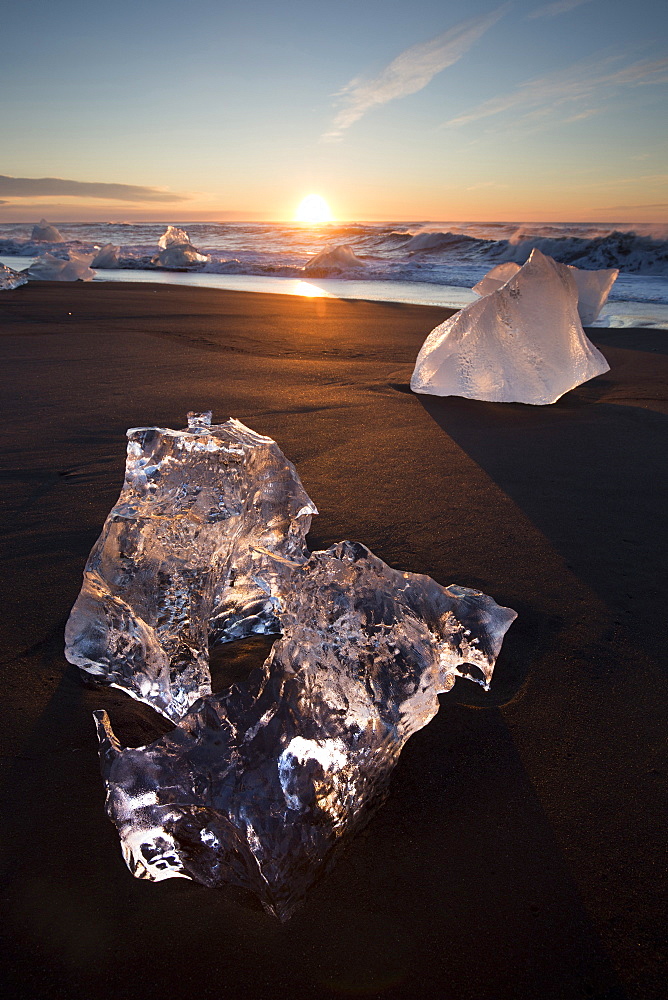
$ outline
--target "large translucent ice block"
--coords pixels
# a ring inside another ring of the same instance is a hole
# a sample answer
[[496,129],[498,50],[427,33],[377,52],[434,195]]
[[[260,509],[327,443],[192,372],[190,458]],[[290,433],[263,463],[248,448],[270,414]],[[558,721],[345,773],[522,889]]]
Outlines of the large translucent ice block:
[[34,225],[31,235],[31,240],[35,242],[60,243],[65,241],[65,239],[56,227],[51,225],[43,217],[40,222]]
[[329,861],[343,836],[357,827],[383,797],[404,742],[437,714],[439,693],[449,690],[460,675],[487,686],[505,633],[516,614],[478,591],[437,585],[430,577],[393,570],[359,543],[341,542],[299,564],[277,560],[283,572],[266,574],[272,563],[266,560],[257,577],[272,602],[282,632],[264,666],[220,695],[201,699],[175,729],[145,748],[121,749],[105,712],[97,713],[102,769],[107,791],[107,811],[118,830],[126,863],[136,877],[154,880],[185,876],[212,887],[230,883],[256,892],[266,909],[284,920]]
[[578,313],[578,289],[571,269],[555,262],[534,248],[528,261],[500,287],[464,308],[431,332],[419,352],[410,386],[416,392],[445,396],[454,395],[495,402],[520,402],[541,405],[553,403],[567,391],[609,369],[606,360],[585,335]]
[[83,587],[72,611],[66,630],[66,656],[93,680],[118,687],[175,720],[184,715],[196,699],[211,692],[207,644],[277,630],[272,600],[257,581],[259,575],[268,584],[284,567],[272,554],[292,560],[305,558],[305,537],[316,509],[306,493],[293,466],[271,439],[255,433],[235,419],[212,427],[210,414],[190,414],[188,430],[143,427],[129,430],[124,487],[86,564]]

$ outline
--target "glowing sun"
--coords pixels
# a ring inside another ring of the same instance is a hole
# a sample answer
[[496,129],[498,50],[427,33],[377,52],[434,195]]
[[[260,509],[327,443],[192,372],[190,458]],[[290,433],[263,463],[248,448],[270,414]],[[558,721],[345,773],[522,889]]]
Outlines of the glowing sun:
[[302,200],[297,209],[295,216],[295,221],[317,224],[334,221],[330,208],[324,198],[316,194],[310,194]]

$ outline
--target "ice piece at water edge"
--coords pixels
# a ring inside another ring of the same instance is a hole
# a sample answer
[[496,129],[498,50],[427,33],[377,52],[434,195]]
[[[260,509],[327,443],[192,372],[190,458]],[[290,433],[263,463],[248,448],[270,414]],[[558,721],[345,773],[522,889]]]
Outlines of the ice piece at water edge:
[[17,271],[3,264],[0,264],[0,290],[11,290],[27,283],[28,279],[27,275],[22,272]]
[[41,219],[39,223],[34,225],[31,236],[31,241],[38,242],[57,243],[66,241],[55,226],[50,225],[46,219]]
[[188,233],[183,229],[169,225],[163,235],[159,238],[158,245],[161,249],[165,249],[173,245],[190,245],[190,238]]
[[188,233],[184,230],[177,227],[169,226],[158,242],[161,251],[151,260],[154,265],[167,268],[179,268],[190,267],[199,263],[206,263],[209,259],[208,255],[202,254],[192,246]]
[[96,272],[91,269],[90,265],[94,255],[77,253],[73,250],[69,250],[68,258],[64,259],[45,253],[36,258],[30,266],[27,272],[30,279],[56,281],[74,281],[78,280],[89,281],[94,278]]
[[609,369],[606,360],[585,335],[577,310],[578,292],[572,271],[534,249],[526,263],[498,289],[465,307],[431,332],[419,352],[411,381],[412,391],[444,396],[455,395],[495,402],[519,402],[541,405],[553,403],[567,391]]
[[335,247],[323,250],[314,256],[304,265],[303,270],[318,276],[325,276],[330,273],[338,273],[352,269],[357,269],[366,267],[365,261],[360,260],[350,246],[340,245]]
[[120,248],[110,243],[108,243],[99,249],[93,258],[91,264],[93,268],[111,269],[118,268],[119,264],[118,255]]
[[187,431],[150,427],[129,429],[125,483],[86,565],[82,590],[72,610],[66,631],[66,656],[94,680],[119,687],[174,720],[184,715],[197,698],[211,693],[207,644],[278,629],[271,599],[257,581],[258,576],[269,582],[282,566],[265,551],[293,560],[303,555],[312,513],[317,513],[294,468],[272,439],[257,434],[236,420],[211,426],[211,414],[191,414]]
[[459,675],[487,685],[505,633],[516,614],[479,592],[460,587],[442,587],[428,577],[392,569],[358,543],[341,542],[295,566],[280,563],[284,571],[266,582],[282,632],[264,666],[220,695],[203,698],[173,730],[147,747],[121,749],[105,712],[97,713],[103,774],[107,790],[107,813],[118,829],[126,863],[135,876],[152,880],[183,876],[213,887],[231,883],[256,892],[266,909],[284,920],[328,863],[343,836],[357,828],[383,798],[405,740],[429,722],[439,709],[438,694],[449,690]]

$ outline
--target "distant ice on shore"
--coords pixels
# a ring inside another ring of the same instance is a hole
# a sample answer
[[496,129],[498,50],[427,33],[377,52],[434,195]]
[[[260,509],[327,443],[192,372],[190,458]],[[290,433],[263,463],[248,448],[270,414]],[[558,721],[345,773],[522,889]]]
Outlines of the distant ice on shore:
[[32,229],[31,240],[35,242],[52,243],[61,243],[66,241],[57,228],[51,225],[44,218],[38,223]]
[[105,269],[117,268],[120,266],[119,261],[119,255],[120,247],[109,243],[99,249],[97,253],[93,258],[91,263],[91,267]]
[[29,278],[26,275],[3,264],[0,264],[0,290],[11,290],[27,283]]
[[78,280],[89,281],[95,277],[95,271],[91,269],[92,255],[86,254],[80,254],[75,251],[71,250],[67,259],[54,256],[49,253],[45,253],[37,258],[27,271],[27,275],[30,280],[60,281],[74,281]]
[[209,260],[208,255],[200,253],[191,243],[188,233],[184,230],[170,225],[158,242],[161,251],[152,259],[151,263],[159,267],[168,268],[182,268],[205,263]]
[[360,269],[366,267],[365,262],[359,259],[351,247],[344,245],[339,245],[332,248],[327,248],[314,256],[305,264],[303,270],[315,276],[325,276],[329,274],[341,274],[347,271]]

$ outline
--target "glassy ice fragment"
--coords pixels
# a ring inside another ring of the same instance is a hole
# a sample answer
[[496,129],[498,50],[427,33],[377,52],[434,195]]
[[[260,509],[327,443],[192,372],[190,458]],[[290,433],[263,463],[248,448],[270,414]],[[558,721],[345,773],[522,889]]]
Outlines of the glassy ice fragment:
[[487,686],[506,630],[516,615],[480,592],[456,586],[442,587],[429,577],[393,570],[360,544],[344,541],[297,564],[278,558],[279,573],[271,570],[271,556],[258,568],[257,579],[271,600],[282,633],[263,666],[222,694],[201,699],[173,730],[146,747],[122,750],[105,712],[96,713],[108,814],[118,830],[126,863],[135,876],[152,880],[183,876],[213,887],[229,883],[254,891],[268,911],[286,920],[308,888],[328,864],[343,836],[358,827],[382,800],[404,742],[438,712],[438,694],[450,689],[459,675]]
[[173,719],[181,718],[197,698],[211,693],[207,644],[278,630],[278,623],[266,588],[285,568],[273,555],[290,560],[304,558],[305,536],[316,508],[307,495],[294,468],[272,439],[257,434],[236,420],[211,426],[211,414],[190,414],[187,431],[145,426],[129,430],[125,483],[86,564],[83,587],[71,613],[66,630],[66,656],[92,680],[118,687]]
[[304,266],[303,270],[317,276],[325,276],[331,273],[339,273],[352,269],[364,268],[366,264],[354,252],[350,246],[340,245],[333,248],[326,249],[313,256]]
[[[575,279],[578,295],[578,312],[583,325],[590,325],[597,317],[608,298],[611,289],[619,273],[619,269],[586,270],[570,265],[558,264],[555,266],[568,269]],[[501,287],[520,270],[520,265],[513,262],[507,262],[498,265],[486,274],[472,289],[479,295],[484,296]]]
[[431,332],[419,352],[411,381],[412,391],[444,396],[455,395],[495,402],[519,402],[541,405],[553,403],[567,391],[609,369],[606,360],[585,335],[578,313],[578,290],[572,271],[534,249],[526,263],[498,289],[465,307]]
[[199,263],[206,263],[209,259],[208,255],[202,254],[192,246],[188,233],[184,230],[177,227],[169,226],[166,231],[161,237],[158,244],[161,249],[160,253],[153,258],[152,263],[157,266],[174,269],[190,267]]
[[28,278],[26,274],[15,270],[3,264],[0,264],[0,290],[10,290],[18,287],[28,282]]
[[56,227],[49,224],[46,219],[42,219],[39,223],[34,225],[30,239],[34,242],[61,243],[65,241],[65,239]]
[[118,256],[120,248],[110,243],[108,243],[99,249],[92,260],[91,266],[95,268],[110,269],[114,269],[119,267],[119,263]]
[[78,253],[74,250],[70,250],[67,258],[61,258],[45,253],[36,258],[30,266],[27,272],[29,278],[35,280],[61,281],[92,280],[96,272],[90,268],[93,255]]

